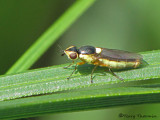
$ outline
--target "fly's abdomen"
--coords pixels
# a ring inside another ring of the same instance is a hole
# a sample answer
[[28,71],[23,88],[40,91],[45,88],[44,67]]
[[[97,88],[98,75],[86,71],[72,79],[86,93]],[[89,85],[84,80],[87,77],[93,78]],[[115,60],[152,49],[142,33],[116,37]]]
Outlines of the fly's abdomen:
[[117,69],[132,68],[136,68],[140,65],[140,61],[139,60],[135,61],[118,61],[103,59],[99,59],[100,63],[99,61],[100,65],[100,66],[112,68]]

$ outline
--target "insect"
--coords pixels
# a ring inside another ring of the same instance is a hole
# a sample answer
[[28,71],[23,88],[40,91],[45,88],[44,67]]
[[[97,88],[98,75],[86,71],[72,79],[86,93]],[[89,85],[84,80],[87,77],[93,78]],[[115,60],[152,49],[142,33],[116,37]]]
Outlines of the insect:
[[62,56],[66,54],[68,58],[72,60],[73,61],[71,64],[63,68],[67,68],[74,64],[74,60],[78,59],[78,58],[83,62],[80,62],[76,63],[74,71],[71,74],[67,79],[69,79],[75,71],[77,69],[77,65],[82,65],[86,63],[95,65],[91,73],[91,83],[93,83],[93,77],[92,77],[94,72],[97,67],[97,66],[106,67],[107,67],[112,74],[116,77],[121,80],[123,80],[123,79],[117,76],[112,70],[112,69],[116,69],[133,68],[137,68],[141,64],[142,60],[143,59],[141,55],[136,53],[132,53],[127,51],[112,49],[98,47],[88,46],[83,46],[78,49],[76,46],[71,46],[67,48],[62,55]]

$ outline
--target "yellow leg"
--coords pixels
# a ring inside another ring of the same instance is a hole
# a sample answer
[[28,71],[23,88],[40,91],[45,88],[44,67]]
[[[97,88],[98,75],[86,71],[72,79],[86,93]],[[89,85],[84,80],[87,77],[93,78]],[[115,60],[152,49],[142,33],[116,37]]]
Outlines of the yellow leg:
[[77,65],[81,65],[85,64],[85,62],[78,62]]
[[113,75],[120,80],[124,81],[123,80],[123,78],[121,78],[115,74],[112,70],[112,69],[109,68],[109,70],[112,74]]
[[75,63],[74,62],[73,60],[72,63],[65,67],[63,68],[66,69]]
[[[76,70],[77,69],[77,65],[82,65],[86,63],[84,62],[80,62],[76,64],[75,67],[75,68],[67,79],[69,80],[70,78]],[[67,68],[73,64],[74,64],[74,60],[73,63],[72,62],[69,66],[65,67]]]
[[76,63],[75,68],[67,79],[69,80],[72,75],[76,70],[77,69],[77,65]]
[[98,65],[96,65],[93,69],[91,73],[91,83],[93,83],[93,77],[92,76],[94,72]]

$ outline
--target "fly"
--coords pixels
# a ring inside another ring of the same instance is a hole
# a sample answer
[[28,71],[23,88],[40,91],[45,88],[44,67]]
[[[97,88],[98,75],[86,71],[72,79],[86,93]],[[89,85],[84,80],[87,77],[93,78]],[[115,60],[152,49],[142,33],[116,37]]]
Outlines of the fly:
[[80,62],[76,63],[74,71],[71,74],[67,79],[69,79],[76,70],[77,69],[77,65],[82,65],[86,63],[95,65],[91,73],[91,83],[93,83],[93,77],[92,77],[94,72],[97,67],[97,66],[106,67],[107,67],[112,74],[116,77],[121,80],[123,80],[123,79],[117,76],[112,70],[113,69],[118,69],[131,68],[135,68],[139,67],[142,62],[143,57],[139,54],[126,51],[113,49],[103,48],[99,47],[87,46],[83,46],[78,49],[76,46],[71,46],[67,48],[62,55],[66,54],[68,58],[72,60],[72,63],[66,67],[63,68],[67,68],[74,64],[74,60],[78,59],[78,58],[83,62]]

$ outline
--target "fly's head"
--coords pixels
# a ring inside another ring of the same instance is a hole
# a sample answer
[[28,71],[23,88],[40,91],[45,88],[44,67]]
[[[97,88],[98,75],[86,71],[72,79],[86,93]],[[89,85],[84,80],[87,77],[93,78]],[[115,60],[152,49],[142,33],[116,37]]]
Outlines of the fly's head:
[[79,55],[77,48],[75,46],[72,46],[68,47],[65,51],[64,49],[64,54],[63,52],[62,56],[66,54],[69,59],[74,60],[78,59]]

